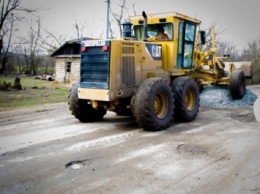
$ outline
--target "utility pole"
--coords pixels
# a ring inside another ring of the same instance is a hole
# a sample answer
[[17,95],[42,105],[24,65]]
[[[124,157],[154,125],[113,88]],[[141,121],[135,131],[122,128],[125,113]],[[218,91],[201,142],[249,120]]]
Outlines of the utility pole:
[[109,27],[110,22],[109,21],[109,14],[110,4],[110,0],[106,0],[105,2],[107,2],[107,21],[106,34],[106,39],[108,39]]

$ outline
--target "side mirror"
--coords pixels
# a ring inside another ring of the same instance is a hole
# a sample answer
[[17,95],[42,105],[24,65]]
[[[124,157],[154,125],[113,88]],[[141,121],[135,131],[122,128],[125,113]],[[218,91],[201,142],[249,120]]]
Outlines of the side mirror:
[[206,31],[199,31],[200,35],[200,40],[202,45],[204,45],[206,42]]

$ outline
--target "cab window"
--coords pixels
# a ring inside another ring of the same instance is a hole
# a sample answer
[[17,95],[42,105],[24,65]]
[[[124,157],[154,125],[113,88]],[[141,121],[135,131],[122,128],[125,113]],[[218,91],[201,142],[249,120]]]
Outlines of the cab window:
[[[148,27],[148,34],[149,38],[156,37],[158,37],[158,40],[172,40],[173,38],[173,25],[170,23],[162,23],[158,24],[149,24]],[[134,35],[137,40],[141,40],[144,39],[144,30],[143,25],[138,25],[134,26]],[[157,36],[161,33],[162,33],[165,35]]]
[[186,22],[181,22],[179,25],[179,34],[178,49],[177,64],[178,68],[186,68],[188,69],[192,67],[193,59],[193,54],[195,38],[196,26],[194,23]]

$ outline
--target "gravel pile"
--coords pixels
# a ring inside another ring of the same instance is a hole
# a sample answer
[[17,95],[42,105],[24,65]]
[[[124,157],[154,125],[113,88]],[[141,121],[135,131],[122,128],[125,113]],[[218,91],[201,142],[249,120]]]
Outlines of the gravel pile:
[[253,106],[256,99],[257,99],[257,95],[256,95],[248,89],[246,89],[246,93],[244,97],[242,99],[236,100],[232,99],[232,96],[231,98],[229,87],[211,86],[206,86],[200,95],[200,104],[201,106],[214,107],[237,107],[244,106],[248,107],[249,106]]

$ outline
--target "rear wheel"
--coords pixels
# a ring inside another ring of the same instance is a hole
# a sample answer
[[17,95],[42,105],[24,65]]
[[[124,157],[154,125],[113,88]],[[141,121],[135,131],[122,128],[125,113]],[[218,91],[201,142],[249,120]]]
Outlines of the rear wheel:
[[169,126],[173,117],[174,103],[173,95],[170,87],[168,83],[164,79],[160,78],[149,78],[142,83],[138,88],[134,97],[133,107],[134,115],[136,119],[140,126],[146,130],[151,130],[156,131],[165,129]]
[[78,94],[79,82],[76,82],[72,87],[70,91],[69,98],[69,108],[71,111],[72,115],[76,116],[74,117],[76,118],[82,122],[90,122],[102,120],[103,116],[106,114],[106,110],[102,107],[98,108],[100,109],[95,109],[90,105],[88,100],[83,100],[78,98]]
[[243,98],[244,95],[246,91],[246,81],[244,73],[242,70],[235,70],[231,73],[230,80],[230,92],[233,99],[239,99]]
[[198,88],[196,82],[192,79],[188,77],[184,76],[186,77],[180,77],[175,79],[172,84],[173,94],[174,92],[175,106],[175,113],[174,113],[176,121],[185,122],[191,121],[195,119],[197,115],[199,108],[199,100],[200,102]]

